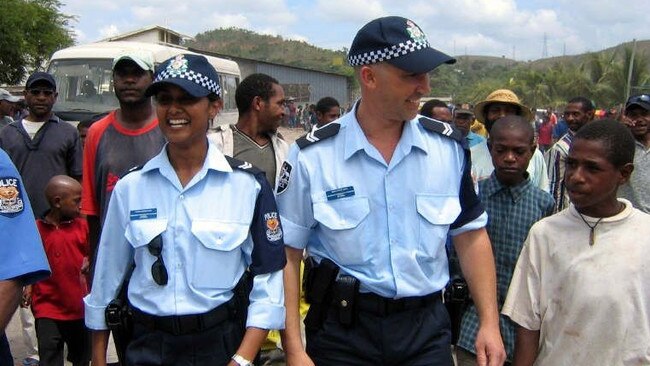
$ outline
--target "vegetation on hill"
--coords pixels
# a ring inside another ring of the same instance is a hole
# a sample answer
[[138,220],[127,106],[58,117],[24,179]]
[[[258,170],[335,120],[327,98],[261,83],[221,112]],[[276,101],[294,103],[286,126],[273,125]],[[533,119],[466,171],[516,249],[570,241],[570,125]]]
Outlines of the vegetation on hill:
[[[431,74],[431,96],[451,97],[453,101],[475,103],[485,98],[491,91],[501,88],[509,88],[516,92],[524,103],[532,107],[562,107],[570,97],[581,95],[591,98],[599,108],[607,108],[624,102],[631,55],[631,42],[601,51],[573,56],[556,57],[527,62],[519,62],[502,57],[476,56],[457,56],[458,63],[451,65],[442,65]],[[342,74],[352,78],[352,68],[346,64],[346,49],[337,51],[319,48],[301,41],[287,40],[279,36],[262,35],[252,31],[235,28],[213,30],[198,34],[188,46],[222,54],[230,55]],[[639,41],[637,45],[631,85],[636,87],[631,90],[631,94],[650,90],[650,41]]]
[[231,27],[212,30],[196,35],[195,41],[187,43],[186,46],[222,54],[247,58],[328,72],[336,73],[352,77],[352,68],[347,65],[346,56],[347,50],[336,51],[317,47],[302,41],[284,39],[280,36],[264,35],[248,30]]

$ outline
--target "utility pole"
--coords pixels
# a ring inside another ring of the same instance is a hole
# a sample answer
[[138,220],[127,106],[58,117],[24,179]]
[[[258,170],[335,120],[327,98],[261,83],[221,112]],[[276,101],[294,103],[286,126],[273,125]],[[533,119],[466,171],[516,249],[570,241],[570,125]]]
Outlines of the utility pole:
[[543,45],[542,58],[547,58],[548,56],[548,41],[547,34],[545,31],[543,38]]
[[632,52],[628,69],[628,75],[627,80],[625,98],[626,102],[630,95],[631,85],[634,63],[636,48],[636,39],[633,39],[633,45]]

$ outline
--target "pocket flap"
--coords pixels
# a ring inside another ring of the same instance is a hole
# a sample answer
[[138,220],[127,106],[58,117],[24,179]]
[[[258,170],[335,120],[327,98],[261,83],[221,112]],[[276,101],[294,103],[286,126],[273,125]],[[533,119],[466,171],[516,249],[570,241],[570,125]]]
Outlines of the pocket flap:
[[460,203],[457,196],[437,195],[416,195],[416,204],[418,213],[433,225],[449,225],[453,223],[461,212]]
[[147,245],[152,239],[166,230],[167,226],[167,219],[146,219],[144,220],[138,220],[130,221],[127,226],[126,235],[127,240],[131,243],[134,248],[136,248]]
[[361,197],[360,198],[335,200],[333,201],[315,202],[313,207],[315,219],[327,227],[333,230],[342,230],[355,228],[363,221],[370,211],[368,199]]
[[206,248],[223,251],[229,251],[234,249],[243,243],[249,235],[249,225],[242,223],[213,220],[193,220],[191,230],[193,234]]

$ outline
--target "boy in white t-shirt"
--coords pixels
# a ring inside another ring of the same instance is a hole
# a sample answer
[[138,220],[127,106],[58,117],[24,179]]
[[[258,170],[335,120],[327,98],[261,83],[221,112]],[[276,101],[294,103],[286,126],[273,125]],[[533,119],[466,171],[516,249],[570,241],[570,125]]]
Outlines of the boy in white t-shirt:
[[502,312],[518,324],[513,365],[605,365],[650,364],[650,266],[646,265],[650,254],[650,216],[632,207],[629,201],[615,198],[619,186],[628,181],[633,170],[634,140],[628,129],[617,121],[601,120],[585,125],[575,136],[566,161],[565,183],[571,202],[570,207],[537,223],[532,227],[518,261]]

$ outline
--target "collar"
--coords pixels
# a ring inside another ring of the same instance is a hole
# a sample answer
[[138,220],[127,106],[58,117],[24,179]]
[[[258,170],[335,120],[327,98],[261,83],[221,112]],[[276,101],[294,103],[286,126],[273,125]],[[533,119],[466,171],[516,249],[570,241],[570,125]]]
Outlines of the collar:
[[489,197],[499,193],[503,191],[507,193],[511,197],[513,202],[518,202],[528,189],[533,186],[533,184],[529,177],[528,172],[525,172],[526,175],[524,180],[518,184],[514,186],[507,186],[502,184],[497,178],[495,172],[493,172],[481,188],[483,194]]
[[[619,213],[613,216],[604,218],[598,218],[592,217],[585,215],[581,215],[585,220],[591,224],[593,224],[599,221],[606,222],[614,222],[621,221],[629,217],[635,210],[631,202],[627,200],[622,198],[618,198],[618,201],[625,205],[624,209]],[[569,209],[570,214],[576,218],[576,220],[583,222],[580,215],[574,205],[571,202]]]
[[[345,137],[344,152],[344,159],[348,159],[358,151],[370,148],[371,145],[360,126],[356,113],[361,100],[357,100],[350,112],[343,116],[341,122],[341,127]],[[424,131],[421,130],[417,118],[421,116],[417,115],[414,119],[405,122],[400,140],[396,149],[405,149],[416,147],[426,153],[426,145],[423,136]]]
[[55,224],[50,222],[46,219],[47,216],[51,210],[52,209],[48,209],[39,219],[42,223],[52,227],[58,227],[62,225],[67,225],[72,224],[75,220],[76,219],[72,219],[64,221],[59,222],[59,224]]
[[[208,143],[208,149],[205,161],[201,171],[208,170],[213,170],[223,172],[231,172],[233,171],[226,159],[216,146],[209,142]],[[143,166],[142,171],[146,172],[154,170],[161,170],[164,168],[171,166],[167,151],[167,147],[168,143],[166,143],[161,152],[150,160]]]

